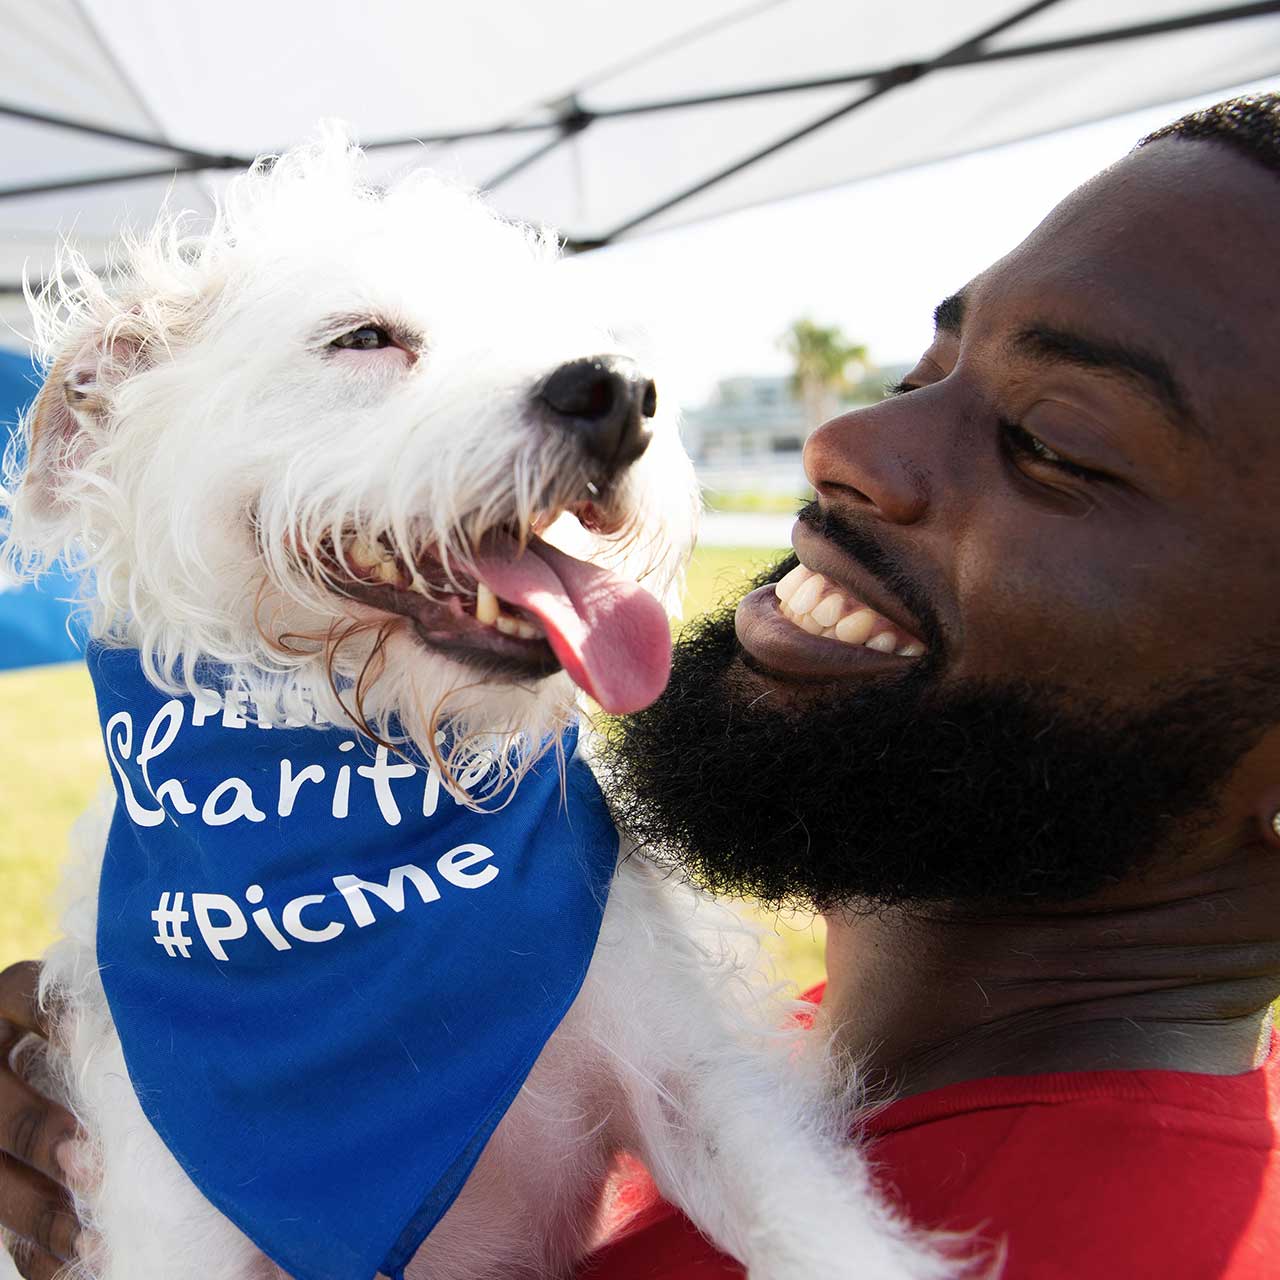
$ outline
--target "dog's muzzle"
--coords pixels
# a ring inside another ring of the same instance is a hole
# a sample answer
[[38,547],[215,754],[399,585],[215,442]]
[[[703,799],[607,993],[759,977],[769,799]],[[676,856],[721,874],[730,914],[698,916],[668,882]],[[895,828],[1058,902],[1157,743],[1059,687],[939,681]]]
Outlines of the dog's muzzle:
[[602,355],[569,361],[551,372],[535,394],[535,403],[554,423],[574,436],[585,454],[601,469],[600,479],[607,480],[642,457],[653,435],[649,424],[656,412],[656,387],[629,358],[612,355]]

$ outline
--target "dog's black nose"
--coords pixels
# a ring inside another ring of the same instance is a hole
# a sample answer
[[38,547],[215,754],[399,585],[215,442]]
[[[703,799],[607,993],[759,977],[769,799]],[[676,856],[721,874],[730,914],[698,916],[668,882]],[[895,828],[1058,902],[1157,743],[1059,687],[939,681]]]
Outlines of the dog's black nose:
[[536,395],[544,409],[549,410],[557,422],[575,435],[586,454],[604,467],[606,476],[634,463],[647,449],[652,433],[648,422],[656,412],[656,387],[632,361],[620,356],[602,355],[570,361],[554,370],[543,383]]

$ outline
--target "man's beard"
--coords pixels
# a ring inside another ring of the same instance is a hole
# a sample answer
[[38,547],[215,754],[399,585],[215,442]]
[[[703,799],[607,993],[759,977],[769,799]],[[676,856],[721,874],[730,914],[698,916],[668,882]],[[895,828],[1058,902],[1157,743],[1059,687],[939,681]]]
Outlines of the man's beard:
[[[1121,711],[1058,688],[939,679],[926,661],[905,675],[852,687],[790,688],[784,702],[744,672],[730,607],[687,628],[676,647],[669,689],[651,708],[611,726],[602,761],[602,779],[618,825],[649,858],[677,867],[712,892],[751,896],[773,904],[858,908],[934,902],[980,907],[1080,900],[1128,876],[1158,852],[1177,856],[1217,814],[1213,797],[1238,760],[1275,718],[1275,671],[1240,666],[1165,691],[1140,712]],[[776,581],[797,562],[790,557],[753,585]]]

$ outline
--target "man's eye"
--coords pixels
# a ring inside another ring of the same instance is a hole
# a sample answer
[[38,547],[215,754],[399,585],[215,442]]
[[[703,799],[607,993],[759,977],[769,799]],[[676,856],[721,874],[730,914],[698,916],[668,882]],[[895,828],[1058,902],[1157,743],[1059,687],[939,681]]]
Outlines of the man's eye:
[[1000,422],[1000,428],[1007,450],[1016,458],[1021,457],[1053,468],[1065,474],[1088,480],[1107,480],[1105,474],[1066,459],[1037,437],[1018,424],[1009,422]]
[[363,325],[334,339],[330,344],[334,348],[348,350],[377,350],[395,345],[387,330],[377,325]]

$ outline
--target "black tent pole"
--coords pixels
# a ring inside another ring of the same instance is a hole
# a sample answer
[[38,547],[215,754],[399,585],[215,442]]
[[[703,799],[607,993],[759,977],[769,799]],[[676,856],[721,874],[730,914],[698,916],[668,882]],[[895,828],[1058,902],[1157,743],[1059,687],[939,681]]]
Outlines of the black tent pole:
[[[579,107],[573,121],[575,133],[595,121],[837,87],[862,82],[907,82],[927,69],[936,70],[977,65],[1101,45],[1280,13],[1280,0],[1258,0],[1254,2],[1183,14],[1175,17],[992,50],[979,49],[981,42],[1038,10],[1034,5],[978,36],[927,62],[903,64],[897,67],[857,70],[834,76],[596,109]],[[156,138],[0,101],[0,115],[128,144],[162,150],[194,162],[189,168],[245,168],[252,162],[243,156],[219,155]],[[562,137],[565,121],[555,117],[545,120],[381,139],[362,144],[366,152],[420,144],[449,144],[505,136],[554,132]],[[129,181],[131,175],[123,172],[117,180]]]
[[[978,37],[926,62],[872,70],[859,70],[833,77],[771,84],[703,95],[632,104],[594,110],[582,107],[574,119],[575,134],[596,121],[679,109],[870,82],[874,91],[907,83],[928,71],[964,67],[1091,47],[1280,13],[1280,0],[1259,0],[1255,2],[1184,14],[1176,17],[992,50],[980,49]],[[178,144],[0,102],[0,115],[169,152],[186,160],[166,172],[193,172],[202,169],[246,168],[250,162],[246,157],[212,154]],[[553,132],[556,136],[494,178],[500,183],[565,139],[563,120],[554,119],[377,140],[362,145],[368,151],[421,144],[448,144],[498,137]],[[93,176],[88,185],[137,180],[155,176],[151,170]],[[0,189],[0,199],[32,193],[28,185]],[[1023,12],[992,29],[987,37],[1030,15]],[[69,179],[52,189],[69,190],[77,184]]]
[[[1256,2],[1183,14],[1179,16],[1047,40],[1017,44],[994,50],[979,49],[972,41],[927,63],[934,70],[959,68],[1109,44],[1280,13],[1280,0],[1256,0]],[[605,120],[774,96],[834,88],[861,82],[874,82],[899,71],[907,71],[927,64],[911,63],[901,67],[855,70],[836,75],[799,81],[787,81],[713,93],[634,103],[590,110],[593,120]]]
[[0,103],[0,116],[137,146],[160,150],[194,161],[199,161],[204,168],[246,168],[251,161],[241,157],[216,154],[155,138],[68,117],[40,111],[10,103]]
[[514,161],[497,174],[480,184],[480,190],[493,191],[561,145],[579,134],[592,123],[593,117],[581,110],[575,99],[570,99],[563,114],[557,124],[558,131],[555,137],[541,144],[532,151]]
[[946,59],[980,47],[985,40],[1049,8],[1059,0],[1034,0],[1000,21],[986,28],[935,58],[923,63],[894,69],[877,79],[869,89],[836,109],[825,114],[630,218],[599,239],[571,246],[577,249],[602,247],[618,237],[839,120],[904,85],[921,79]]
[[99,174],[13,186],[0,189],[0,199],[49,194],[62,191],[93,188],[99,186],[166,178],[207,171],[213,167],[201,160],[189,160],[156,168]]
[[[981,47],[986,40],[1050,6],[1057,0],[1040,0],[931,60],[878,70],[856,71],[835,77],[758,86],[704,95],[625,105],[595,111],[578,106],[570,117],[375,141],[365,145],[366,151],[425,143],[441,144],[552,131],[555,135],[493,177],[488,186],[498,186],[598,120],[869,82],[870,87],[853,100],[623,223],[599,239],[569,242],[569,248],[581,250],[598,247],[897,88],[934,71],[1068,51],[1280,13],[1280,0],[1267,0],[1184,14],[1175,17],[991,50]],[[181,173],[248,167],[247,158],[214,154],[158,139],[0,102],[0,115],[125,143],[165,150],[180,160],[161,169],[134,170],[0,188],[0,199],[151,179]],[[0,284],[0,296],[22,293],[21,284]]]

